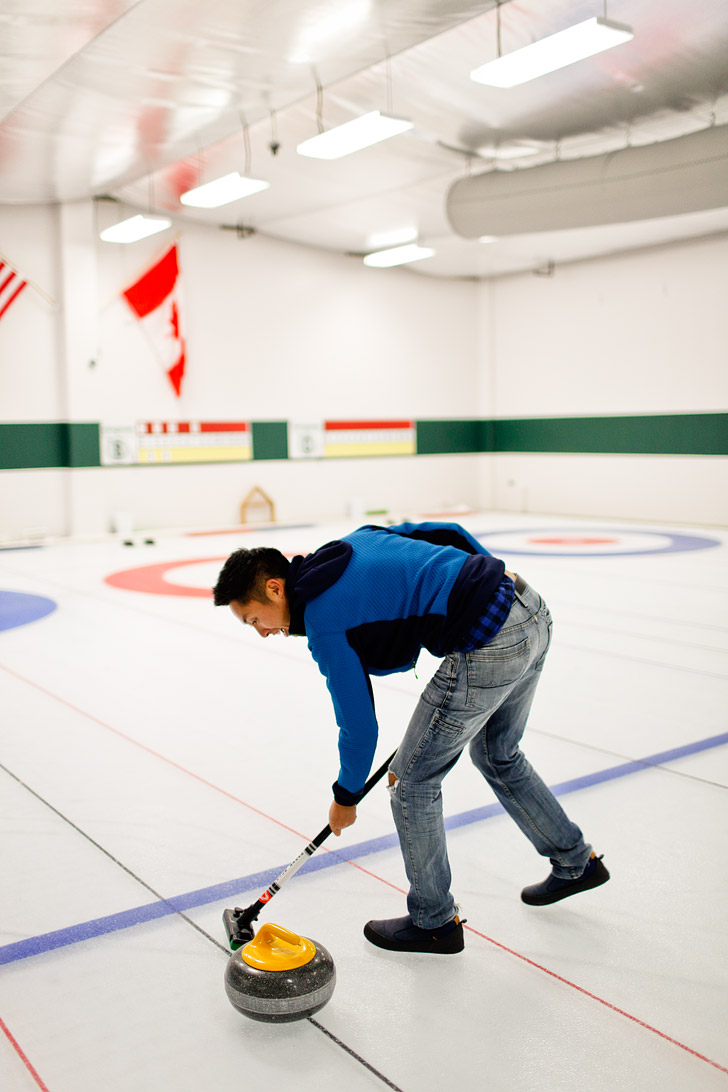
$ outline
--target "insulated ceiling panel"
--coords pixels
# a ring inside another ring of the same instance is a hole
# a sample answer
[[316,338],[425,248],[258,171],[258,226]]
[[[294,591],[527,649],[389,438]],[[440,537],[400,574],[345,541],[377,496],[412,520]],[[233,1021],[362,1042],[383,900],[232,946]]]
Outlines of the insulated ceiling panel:
[[[512,50],[595,14],[594,0],[514,0],[497,5],[492,0],[182,0],[0,0],[0,203],[45,203],[111,195],[120,202],[119,212],[157,207],[171,213],[177,227],[190,220],[236,226],[343,252],[365,251],[372,236],[413,229],[450,256],[414,265],[417,274],[447,267],[447,275],[474,276],[472,248],[458,243],[444,216],[445,195],[457,180],[489,170],[521,175],[540,166],[637,147],[728,123],[728,3],[715,0],[609,0],[608,17],[634,27],[633,42],[507,92],[471,82],[469,71],[497,55],[499,16],[502,51]],[[415,127],[408,133],[339,161],[319,164],[295,155],[297,142],[375,108],[410,117]],[[186,209],[178,200],[185,189],[236,170],[270,181],[270,190],[216,210]],[[489,255],[488,273],[498,272],[497,254],[522,250],[523,267],[541,259],[543,246],[497,247]],[[568,260],[574,245],[549,230],[549,260]],[[645,233],[614,227],[624,246],[637,245]]]

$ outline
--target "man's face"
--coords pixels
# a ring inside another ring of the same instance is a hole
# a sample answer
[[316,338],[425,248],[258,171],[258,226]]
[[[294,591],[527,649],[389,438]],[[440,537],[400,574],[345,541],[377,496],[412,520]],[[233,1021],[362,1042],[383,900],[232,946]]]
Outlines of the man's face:
[[245,604],[239,601],[232,601],[230,608],[236,618],[244,624],[251,625],[263,638],[281,633],[287,638],[290,624],[290,613],[283,580],[269,579],[265,586],[266,602],[252,600]]

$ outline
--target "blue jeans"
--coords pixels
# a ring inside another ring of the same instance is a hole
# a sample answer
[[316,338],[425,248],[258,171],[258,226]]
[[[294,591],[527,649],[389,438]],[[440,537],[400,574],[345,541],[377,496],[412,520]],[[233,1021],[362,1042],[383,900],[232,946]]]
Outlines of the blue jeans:
[[448,654],[421,695],[404,738],[390,766],[395,782],[390,787],[392,809],[410,885],[407,908],[415,925],[433,929],[451,920],[457,910],[450,889],[451,875],[446,846],[441,791],[442,781],[468,744],[471,758],[506,810],[541,855],[550,858],[555,876],[574,878],[581,874],[592,852],[578,827],[570,821],[558,802],[518,748],[551,638],[551,615],[538,594],[526,585],[516,596],[507,621],[493,640],[472,652]]

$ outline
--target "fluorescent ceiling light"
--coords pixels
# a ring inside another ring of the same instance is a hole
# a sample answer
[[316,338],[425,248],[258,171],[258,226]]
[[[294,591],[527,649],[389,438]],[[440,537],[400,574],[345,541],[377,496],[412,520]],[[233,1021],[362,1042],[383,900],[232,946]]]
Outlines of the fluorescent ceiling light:
[[396,231],[386,232],[375,234],[369,237],[366,242],[367,248],[372,252],[391,248],[415,241],[418,235],[417,228],[404,228]]
[[477,153],[482,157],[503,160],[517,159],[537,154],[541,151],[541,147],[537,147],[527,144],[520,144],[517,142],[509,142],[495,146],[490,145],[477,148]]
[[146,216],[139,214],[118,223],[106,229],[100,233],[100,238],[104,241],[120,243],[130,243],[142,239],[169,228],[172,220],[166,218]]
[[227,175],[198,187],[187,191],[180,196],[180,202],[185,205],[202,208],[215,208],[250,195],[268,188],[271,183],[242,176],[237,172],[233,172]]
[[378,268],[389,267],[414,262],[434,255],[435,251],[430,248],[420,247],[416,243],[371,253],[363,259],[365,265]]
[[628,41],[635,37],[632,28],[624,24],[614,22],[602,17],[594,17],[494,60],[471,72],[471,80],[491,86],[508,89]]
[[407,120],[373,111],[347,123],[326,131],[305,141],[297,146],[297,152],[305,156],[323,159],[336,159],[352,153],[399,134],[412,128],[414,124]]

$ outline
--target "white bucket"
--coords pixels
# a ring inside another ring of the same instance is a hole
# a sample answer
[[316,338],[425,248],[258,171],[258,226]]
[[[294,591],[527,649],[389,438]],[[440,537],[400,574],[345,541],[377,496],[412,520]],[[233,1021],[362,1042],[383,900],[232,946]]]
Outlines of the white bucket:
[[111,517],[112,529],[114,532],[122,536],[130,536],[133,532],[134,521],[132,513],[121,511],[113,513]]

